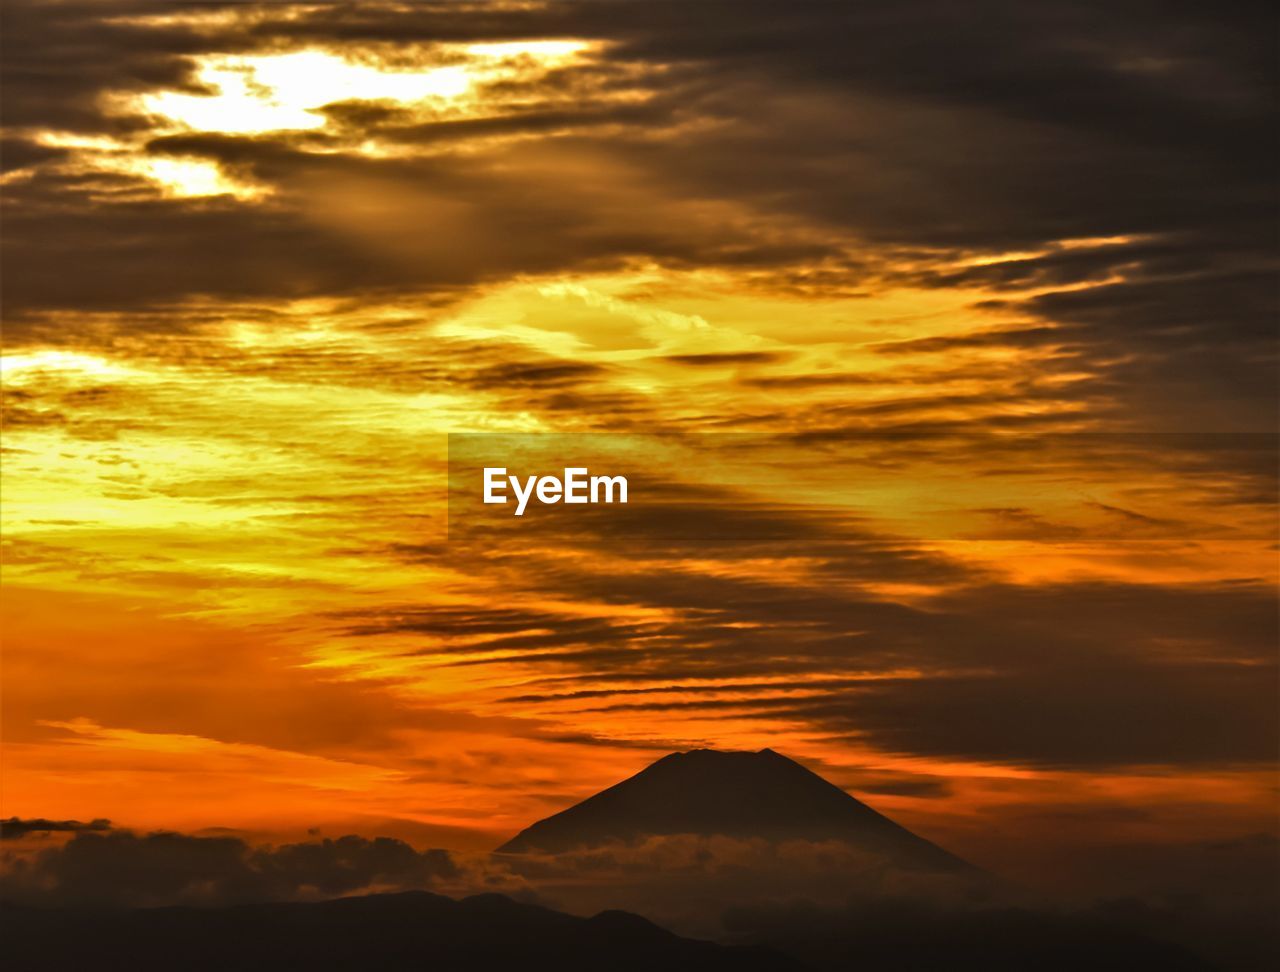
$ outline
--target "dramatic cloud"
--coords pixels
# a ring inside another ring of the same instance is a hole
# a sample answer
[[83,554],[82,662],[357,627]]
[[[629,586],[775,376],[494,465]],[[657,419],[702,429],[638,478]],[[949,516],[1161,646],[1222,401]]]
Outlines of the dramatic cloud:
[[[635,259],[682,267],[738,267],[845,292],[910,278],[929,288],[981,285],[1004,293],[1008,308],[1049,323],[1061,373],[1090,373],[1074,394],[1143,411],[1144,422],[1171,429],[1268,428],[1274,367],[1269,122],[1267,23],[1258,10],[1152,12],[1146,4],[983,4],[962,14],[930,1],[875,12],[814,4],[784,14],[768,3],[665,5],[561,2],[519,9],[366,6],[358,15],[323,7],[202,7],[200,15],[160,14],[147,4],[19,4],[9,18],[9,119],[20,176],[9,185],[10,305],[20,318],[45,308],[134,307],[202,295],[256,299],[468,288],[507,277],[621,266]],[[245,70],[280,86],[269,60],[292,50],[333,58],[328,77],[347,62],[323,51],[357,51],[385,61],[352,81],[353,98],[302,111],[309,89],[277,88],[278,120],[247,94],[220,116],[210,110]],[[465,93],[405,102],[405,77],[431,92],[431,72],[454,71]],[[199,171],[267,192],[257,200],[199,190]],[[231,108],[263,112],[262,131],[216,130]],[[176,179],[178,196],[142,192],[149,179]],[[1172,391],[1190,380],[1199,388],[1194,412]],[[74,50],[82,71],[52,71],[64,50]],[[208,52],[243,61],[214,69]],[[178,165],[196,166],[183,189]]]
[[[1032,879],[1087,868],[1096,884],[1121,880],[1118,844],[1159,856],[1274,831],[1276,391],[1272,15],[1258,5],[913,0],[891,5],[751,1],[158,5],[140,0],[13,0],[4,14],[5,280],[6,791],[6,836],[50,833],[29,889],[119,873],[130,901],[321,894],[438,880],[445,866],[401,844],[302,841],[303,819],[340,834],[373,825],[399,839],[483,848],[674,747],[788,750],[961,854]],[[570,463],[574,434],[657,442],[632,458],[636,502],[490,526],[459,498],[454,432],[510,435],[518,458]],[[230,825],[276,843],[156,833]]]

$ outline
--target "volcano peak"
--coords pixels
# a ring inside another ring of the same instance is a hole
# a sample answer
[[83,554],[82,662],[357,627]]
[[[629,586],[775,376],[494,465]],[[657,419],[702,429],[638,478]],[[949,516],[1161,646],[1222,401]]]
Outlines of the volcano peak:
[[629,778],[523,830],[497,850],[501,853],[558,853],[616,842],[635,843],[650,837],[683,834],[771,840],[840,841],[882,856],[897,865],[935,870],[966,869],[969,865],[887,818],[796,761],[767,747],[756,752],[705,749],[671,752]]

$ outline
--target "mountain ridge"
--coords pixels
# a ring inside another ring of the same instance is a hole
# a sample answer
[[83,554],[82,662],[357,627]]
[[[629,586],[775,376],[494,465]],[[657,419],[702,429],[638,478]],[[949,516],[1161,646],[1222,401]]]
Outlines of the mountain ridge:
[[775,840],[842,841],[881,855],[900,866],[940,871],[978,871],[974,867],[888,818],[798,762],[767,747],[757,752],[696,749],[668,754],[632,776],[526,828],[496,849],[498,854],[558,853],[615,842],[634,843],[647,837],[686,834]]
[[300,969],[341,972],[419,972],[423,969],[555,968],[564,972],[649,972],[656,968],[685,972],[799,972],[803,964],[768,947],[723,945],[679,936],[634,913],[606,911],[584,918],[491,893],[456,899],[423,890],[305,902],[269,902],[211,908],[182,906],[143,909],[77,908],[47,909],[9,904],[0,909],[6,956],[16,968],[54,972],[76,968],[128,968],[131,972],[257,970]]

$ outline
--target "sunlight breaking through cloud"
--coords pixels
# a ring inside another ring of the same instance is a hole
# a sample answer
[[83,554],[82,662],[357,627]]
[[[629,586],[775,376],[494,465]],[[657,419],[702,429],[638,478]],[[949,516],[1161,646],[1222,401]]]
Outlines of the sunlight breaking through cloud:
[[531,83],[549,71],[573,63],[592,47],[576,40],[439,46],[422,54],[432,62],[405,66],[402,59],[370,53],[366,58],[311,49],[258,55],[208,55],[197,58],[193,79],[209,93],[161,90],[121,101],[122,110],[135,106],[156,119],[161,128],[234,134],[323,129],[329,122],[321,108],[344,101],[376,102],[411,107],[425,117],[483,113],[485,104],[479,89],[494,82]]

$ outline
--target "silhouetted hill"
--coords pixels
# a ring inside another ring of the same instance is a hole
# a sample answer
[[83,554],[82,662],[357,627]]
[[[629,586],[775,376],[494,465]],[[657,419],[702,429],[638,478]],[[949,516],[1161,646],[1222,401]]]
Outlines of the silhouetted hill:
[[[1165,940],[1174,929],[1135,903],[1109,911],[1105,908],[1068,913],[1015,907],[951,908],[921,900],[883,898],[852,901],[844,907],[821,908],[810,903],[767,903],[756,907],[730,910],[725,917],[726,929],[734,941],[765,944],[805,961],[820,972],[925,972],[967,970],[990,972],[1207,972],[1220,968],[1181,944]],[[1238,968],[1259,969],[1277,967],[1264,961]]]
[[679,937],[635,915],[611,911],[584,919],[492,894],[456,900],[422,891],[305,903],[270,903],[211,909],[185,907],[131,910],[48,910],[6,905],[0,911],[6,967],[30,972],[91,969],[202,972],[272,970],[376,972],[555,969],[559,972],[718,970],[725,972],[787,972],[802,968],[797,962],[765,949],[728,947]]
[[723,835],[740,838],[823,840],[837,839],[888,857],[899,865],[940,870],[978,870],[924,839],[920,838],[796,762],[767,748],[756,753],[703,750],[669,754],[635,775],[559,813],[535,823],[498,848],[499,853],[557,852],[619,840],[628,842],[654,835],[685,834]]

